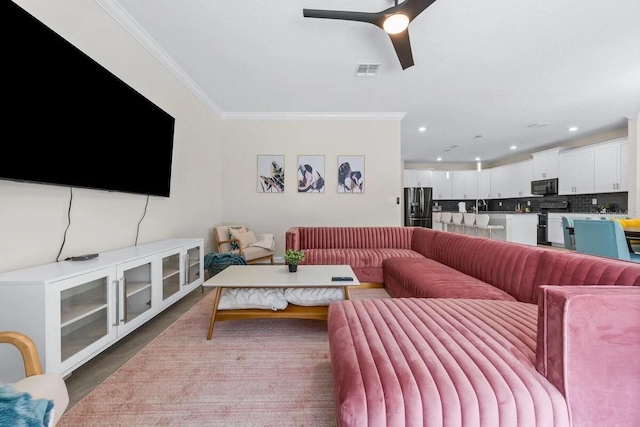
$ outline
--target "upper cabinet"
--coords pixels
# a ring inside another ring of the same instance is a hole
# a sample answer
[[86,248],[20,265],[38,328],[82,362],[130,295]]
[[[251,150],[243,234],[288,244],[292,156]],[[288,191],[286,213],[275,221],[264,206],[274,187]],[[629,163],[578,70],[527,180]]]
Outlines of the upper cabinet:
[[538,152],[532,154],[533,160],[533,169],[532,173],[533,175],[532,180],[539,180],[557,178],[559,177],[559,155],[563,148],[564,147],[560,147]]
[[507,166],[500,166],[491,169],[490,179],[491,197],[494,198],[507,198],[511,197],[511,168]]
[[404,169],[404,175],[405,173],[404,180],[405,180],[404,185],[405,188],[410,187],[431,187],[431,171],[424,170],[410,169]]
[[451,173],[452,179],[452,197],[455,199],[474,199],[478,198],[478,172],[474,170],[467,170],[463,171],[455,171]]
[[478,174],[478,198],[484,199],[488,199],[492,197],[491,192],[491,169],[482,169]]
[[595,158],[595,192],[599,193],[628,191],[628,138],[624,138],[595,146],[594,156]]
[[449,172],[441,171],[431,171],[431,186],[433,189],[433,200],[443,200],[452,199],[452,180]]
[[511,182],[510,197],[527,197],[531,196],[531,182],[533,179],[533,160],[527,160],[522,162],[514,163],[507,166],[511,168]]
[[595,168],[595,149],[591,146],[582,148],[569,150],[559,154],[559,184],[558,194],[562,195],[579,194],[589,194],[595,192],[595,182],[594,178]]

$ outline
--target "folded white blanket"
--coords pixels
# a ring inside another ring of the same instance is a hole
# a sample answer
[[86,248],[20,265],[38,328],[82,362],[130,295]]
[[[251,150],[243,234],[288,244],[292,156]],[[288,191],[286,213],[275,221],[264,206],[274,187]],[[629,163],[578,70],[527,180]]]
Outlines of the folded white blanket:
[[274,311],[283,310],[289,305],[284,296],[284,288],[228,288],[223,290],[217,310],[246,309],[269,309]]
[[327,306],[332,302],[342,300],[344,300],[344,292],[343,288],[286,288],[284,292],[284,296],[289,303],[301,306]]

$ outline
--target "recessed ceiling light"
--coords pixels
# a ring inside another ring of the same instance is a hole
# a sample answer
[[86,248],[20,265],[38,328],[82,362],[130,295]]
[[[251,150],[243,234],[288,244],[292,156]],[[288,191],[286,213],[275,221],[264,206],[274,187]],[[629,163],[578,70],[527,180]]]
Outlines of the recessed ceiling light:
[[512,150],[518,149],[517,148],[517,146],[514,145],[509,148]]
[[572,128],[571,126],[568,130],[572,132],[576,131],[577,129],[578,131],[578,127],[574,126]]
[[435,160],[440,161],[442,161],[442,159],[443,158],[439,157]]
[[475,158],[476,161],[480,161],[480,158],[478,157]]

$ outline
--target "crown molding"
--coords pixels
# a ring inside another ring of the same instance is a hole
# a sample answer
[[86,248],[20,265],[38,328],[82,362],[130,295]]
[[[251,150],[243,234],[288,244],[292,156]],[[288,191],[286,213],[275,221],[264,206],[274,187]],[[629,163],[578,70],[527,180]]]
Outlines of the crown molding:
[[304,113],[282,112],[271,113],[249,112],[224,112],[220,115],[223,119],[240,120],[401,120],[407,113],[394,113],[390,112],[386,113],[351,113],[347,112],[339,113],[324,113],[316,112]]
[[160,47],[146,31],[145,32],[135,19],[123,9],[121,5],[115,0],[93,0],[100,6],[136,40],[182,83],[199,99],[212,110],[220,116],[223,114],[220,109],[213,101],[170,56],[165,50]]
[[93,0],[103,9],[135,39],[144,48],[150,53],[198,98],[222,119],[243,120],[365,120],[402,120],[406,113],[327,113],[299,113],[279,112],[275,113],[253,112],[223,112],[215,103],[170,56],[167,52],[158,45],[155,41],[140,25],[116,0]]

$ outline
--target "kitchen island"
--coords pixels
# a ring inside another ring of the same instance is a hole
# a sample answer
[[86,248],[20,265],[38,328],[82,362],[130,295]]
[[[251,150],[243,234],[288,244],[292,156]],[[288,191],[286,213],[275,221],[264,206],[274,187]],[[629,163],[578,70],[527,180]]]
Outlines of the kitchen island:
[[538,217],[537,213],[500,212],[491,211],[482,213],[488,214],[490,218],[489,225],[502,225],[505,229],[492,230],[492,238],[512,242],[535,246],[537,245],[537,233]]

